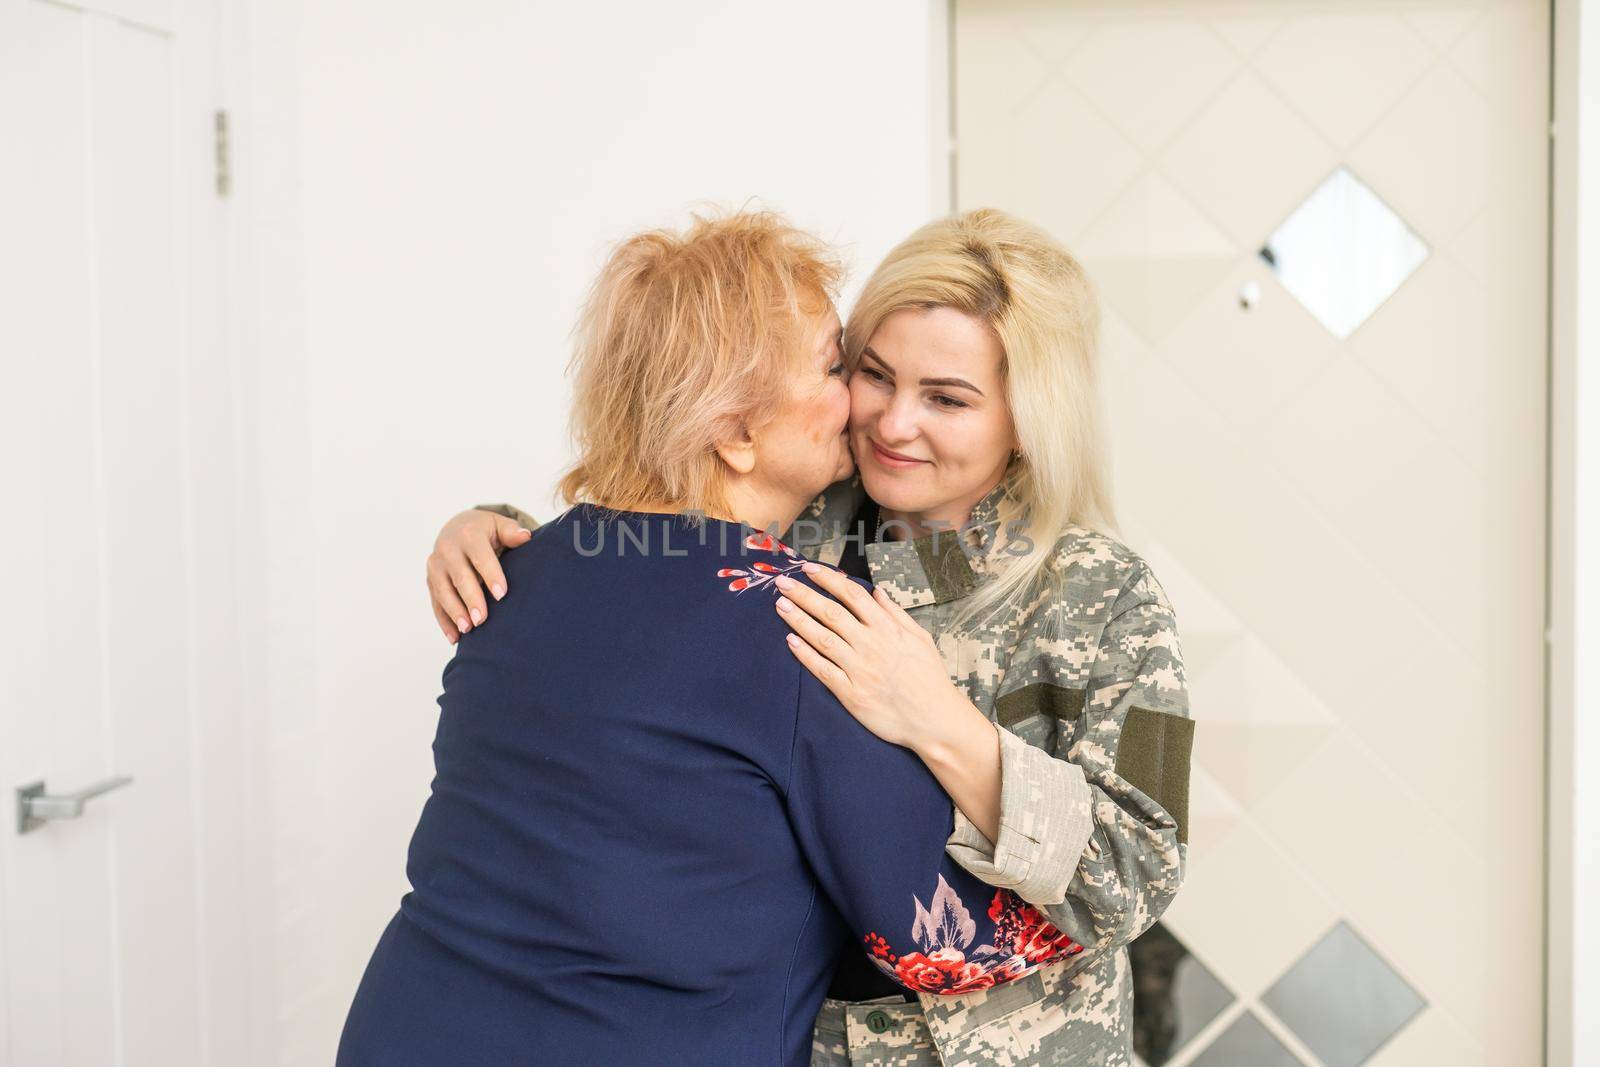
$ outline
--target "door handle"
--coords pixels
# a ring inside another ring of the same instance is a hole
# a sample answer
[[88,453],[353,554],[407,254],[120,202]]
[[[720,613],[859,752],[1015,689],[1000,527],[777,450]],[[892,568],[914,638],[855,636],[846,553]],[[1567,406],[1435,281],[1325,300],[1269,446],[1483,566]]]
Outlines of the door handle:
[[102,781],[73,793],[62,795],[49,795],[45,793],[45,783],[42,779],[17,788],[17,833],[25,834],[39,828],[48,820],[75,818],[81,815],[85,805],[89,800],[132,783],[132,776],[120,775]]

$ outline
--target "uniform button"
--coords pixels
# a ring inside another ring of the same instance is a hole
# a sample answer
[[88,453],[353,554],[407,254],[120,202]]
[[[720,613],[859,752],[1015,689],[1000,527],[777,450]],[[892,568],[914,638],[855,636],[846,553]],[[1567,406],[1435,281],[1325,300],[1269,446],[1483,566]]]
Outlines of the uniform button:
[[869,1013],[866,1020],[869,1030],[876,1034],[881,1034],[889,1028],[890,1023],[887,1015],[881,1011],[874,1011]]

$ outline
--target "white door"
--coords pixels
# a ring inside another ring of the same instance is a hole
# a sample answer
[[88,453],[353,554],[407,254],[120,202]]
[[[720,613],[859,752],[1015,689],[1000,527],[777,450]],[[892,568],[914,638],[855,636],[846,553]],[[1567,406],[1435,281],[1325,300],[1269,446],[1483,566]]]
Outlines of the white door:
[[[4,470],[0,550],[5,606],[0,623],[0,805],[0,1066],[244,1064],[239,891],[239,768],[231,695],[238,659],[236,597],[225,550],[232,496],[230,367],[222,329],[222,233],[210,133],[215,121],[217,32],[210,4],[180,0],[118,0],[82,5],[42,0],[0,0],[0,464]],[[17,788],[42,780],[47,794],[68,794],[125,774],[133,783],[87,801],[80,816],[19,828]]]
[[1163,926],[1141,950],[1139,1047],[1150,1062],[1175,1067],[1507,1067],[1541,1060],[1544,491],[1549,10],[1545,0],[957,0],[955,42],[957,199],[962,209],[993,203],[1044,223],[1085,261],[1105,305],[1103,347],[1119,509],[1127,539],[1150,559],[1177,610],[1197,721],[1189,878]]

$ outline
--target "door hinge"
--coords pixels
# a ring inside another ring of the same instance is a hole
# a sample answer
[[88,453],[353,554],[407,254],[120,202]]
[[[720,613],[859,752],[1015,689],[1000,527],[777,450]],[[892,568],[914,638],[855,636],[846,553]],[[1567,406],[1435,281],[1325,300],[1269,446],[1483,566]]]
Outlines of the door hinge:
[[217,110],[214,114],[214,141],[215,185],[217,196],[224,198],[229,197],[231,190],[231,150],[228,112],[224,110]]

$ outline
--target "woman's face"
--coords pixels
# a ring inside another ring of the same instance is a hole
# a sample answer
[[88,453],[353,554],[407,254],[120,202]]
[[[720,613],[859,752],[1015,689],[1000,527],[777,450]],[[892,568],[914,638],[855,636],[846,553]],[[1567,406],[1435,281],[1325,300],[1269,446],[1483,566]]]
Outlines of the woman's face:
[[756,470],[763,482],[777,492],[797,495],[807,502],[833,482],[849,477],[855,471],[847,436],[851,403],[840,344],[841,323],[831,304],[807,320],[805,349],[790,383],[787,401],[774,420],[764,425],[755,437],[758,461]]
[[990,326],[952,308],[898,310],[883,320],[870,339],[850,380],[850,442],[867,493],[886,509],[961,525],[971,510],[1003,477],[1017,439],[1002,380],[1004,350]]

